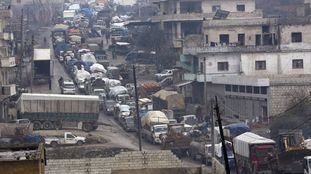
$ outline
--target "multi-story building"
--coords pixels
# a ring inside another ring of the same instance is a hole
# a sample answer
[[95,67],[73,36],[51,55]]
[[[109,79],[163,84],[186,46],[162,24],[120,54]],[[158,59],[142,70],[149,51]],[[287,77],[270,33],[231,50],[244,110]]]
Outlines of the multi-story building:
[[[187,98],[192,98],[193,102],[203,103],[203,97],[202,93],[205,79],[207,83],[207,97],[208,101],[212,100],[215,95],[219,96],[222,110],[225,116],[236,119],[252,121],[261,121],[268,122],[270,118],[283,112],[293,104],[295,97],[305,95],[311,90],[308,80],[311,76],[310,66],[311,60],[311,46],[310,48],[311,22],[309,17],[291,18],[263,18],[260,11],[256,10],[253,1],[234,1],[206,1],[204,7],[204,11],[211,12],[216,9],[221,9],[231,11],[227,17],[220,20],[216,20],[212,18],[206,18],[202,22],[201,33],[194,35],[193,34],[185,36],[183,40],[183,54],[180,59],[182,66],[189,72],[184,74],[184,81],[189,83],[181,83],[185,86],[178,86],[184,93]],[[190,93],[187,89],[193,89]]]
[[[172,47],[181,52],[180,61],[183,68],[187,71],[183,77],[183,81],[175,85],[184,94],[187,100],[196,103],[203,103],[203,89],[205,79],[207,84],[207,100],[211,101],[215,95],[219,96],[222,111],[225,116],[245,121],[259,121],[268,122],[271,117],[281,114],[295,102],[298,96],[306,95],[311,89],[309,82],[311,75],[310,67],[311,59],[310,35],[311,24],[310,17],[281,18],[277,17],[265,18],[261,10],[256,9],[255,0],[152,0],[151,2],[158,6],[159,13],[151,18],[151,22],[156,24],[165,31]],[[304,13],[298,16],[307,16],[307,12],[310,8],[306,8]],[[310,4],[306,1],[305,8]]]
[[4,0],[0,2],[0,93],[0,116],[0,120],[2,120],[6,119],[7,114],[5,110],[5,107],[7,100],[10,96],[15,94],[16,72],[16,67],[14,53],[14,47],[13,36],[10,30],[10,18],[12,17],[12,13],[10,4],[10,0]]
[[158,23],[161,28],[165,31],[170,41],[173,48],[180,49],[183,47],[183,42],[185,38],[189,35],[196,34],[200,34],[203,32],[205,21],[213,19],[217,10],[219,9],[228,11],[230,13],[227,18],[230,19],[260,18],[262,17],[262,12],[255,9],[255,0],[229,0],[217,0],[219,1],[211,0],[151,0],[152,3],[158,6],[159,11],[157,15],[151,18],[153,23]]

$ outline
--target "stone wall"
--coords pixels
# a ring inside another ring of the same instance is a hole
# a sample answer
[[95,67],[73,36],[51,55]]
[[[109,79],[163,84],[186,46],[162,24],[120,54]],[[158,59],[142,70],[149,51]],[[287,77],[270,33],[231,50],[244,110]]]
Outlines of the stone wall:
[[277,115],[282,113],[295,104],[294,100],[295,101],[298,102],[302,100],[305,96],[310,95],[311,89],[311,81],[310,77],[302,77],[300,78],[279,78],[274,80],[270,78],[269,97],[268,101],[269,103],[269,113],[270,117],[272,117],[277,116]]
[[110,174],[114,171],[119,170],[147,169],[164,168],[181,168],[182,164],[180,160],[170,151],[134,151],[130,152],[122,152],[119,154],[109,158],[99,158],[77,159],[50,160],[47,161],[46,174],[66,174],[70,173],[81,174]]

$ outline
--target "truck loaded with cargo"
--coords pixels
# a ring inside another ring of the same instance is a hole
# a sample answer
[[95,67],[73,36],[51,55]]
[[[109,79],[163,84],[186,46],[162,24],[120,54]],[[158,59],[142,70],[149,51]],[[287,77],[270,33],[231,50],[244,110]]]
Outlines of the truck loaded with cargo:
[[141,118],[142,134],[142,138],[146,140],[155,144],[156,143],[160,144],[161,142],[160,136],[167,133],[167,129],[168,127],[169,121],[165,114],[163,112],[159,111],[148,111],[146,114],[146,115]]
[[185,115],[185,104],[184,97],[183,95],[176,92],[177,91],[172,91],[160,90],[152,96],[153,104],[153,109],[157,110],[161,110],[166,109],[171,110],[175,113],[174,114],[175,119],[178,119],[180,116]]
[[99,115],[99,96],[91,96],[77,95],[73,96],[69,95],[53,94],[37,94],[23,93],[20,97],[18,101],[18,118],[25,118],[30,120],[33,124],[34,130],[43,129],[49,130],[50,129],[60,129],[66,127],[75,127],[82,128],[83,131],[89,131],[96,130],[98,126],[97,122]]
[[51,56],[50,49],[34,49],[33,63],[34,75],[34,81],[39,83],[40,82],[50,82],[51,74]]
[[238,169],[240,174],[261,173],[270,174],[277,173],[277,168],[278,162],[276,154],[276,145],[275,141],[267,138],[262,137],[256,134],[249,132],[247,132],[233,138],[233,145],[235,153],[236,161]]

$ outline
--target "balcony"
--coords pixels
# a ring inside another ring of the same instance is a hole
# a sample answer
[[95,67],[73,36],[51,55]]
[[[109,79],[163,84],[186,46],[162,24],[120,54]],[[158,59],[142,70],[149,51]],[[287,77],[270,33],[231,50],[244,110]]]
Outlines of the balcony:
[[15,67],[16,66],[15,57],[9,57],[5,58],[0,58],[0,63],[1,63],[0,67],[2,68],[6,68]]
[[4,96],[12,96],[16,94],[16,85],[14,84],[10,84],[12,85],[2,85],[1,88],[1,94],[2,98]]
[[[200,74],[189,73],[185,73],[183,77],[183,80],[191,81],[204,82],[205,79],[204,74],[200,73]],[[212,82],[215,77],[233,77],[238,75],[238,73],[231,73],[227,74],[223,73],[219,74],[221,73],[216,73],[214,74],[206,74],[206,82]]]
[[12,35],[9,33],[5,33],[7,32],[3,33],[0,33],[0,40],[10,41],[13,40]]
[[150,19],[152,19],[152,22],[167,22],[190,21],[203,21],[204,15],[199,13],[187,13],[183,14],[165,14],[157,16],[154,16]]
[[9,9],[2,9],[4,10],[0,9],[0,18],[11,18],[12,16],[12,11]]
[[214,46],[196,47],[187,47],[189,48],[184,47],[183,50],[183,54],[187,54],[194,55],[205,53],[228,53],[232,52],[233,53],[237,52],[242,53],[261,52],[271,52],[276,51],[278,50],[277,46],[270,45],[264,46],[233,46],[230,45],[226,46]]

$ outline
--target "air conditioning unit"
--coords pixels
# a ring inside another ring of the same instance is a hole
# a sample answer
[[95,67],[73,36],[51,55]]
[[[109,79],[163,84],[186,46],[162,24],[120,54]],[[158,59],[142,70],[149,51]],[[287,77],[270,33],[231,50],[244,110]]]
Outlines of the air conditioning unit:
[[16,85],[14,84],[10,84],[12,85],[2,85],[1,88],[1,95],[8,96],[12,96],[16,94]]

